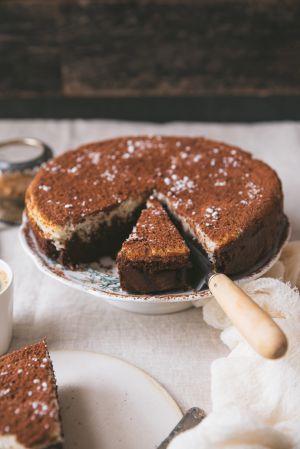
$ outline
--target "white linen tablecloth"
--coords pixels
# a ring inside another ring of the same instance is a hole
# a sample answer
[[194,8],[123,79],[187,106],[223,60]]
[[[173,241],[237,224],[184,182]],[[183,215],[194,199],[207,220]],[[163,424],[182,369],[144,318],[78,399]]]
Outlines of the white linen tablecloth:
[[[41,273],[20,246],[17,229],[10,228],[0,231],[0,257],[12,265],[15,277],[14,336],[11,349],[31,343],[46,335],[50,349],[76,349],[100,352],[119,357],[145,370],[165,386],[184,410],[192,406],[199,406],[210,412],[210,366],[213,360],[227,354],[228,350],[219,339],[219,331],[208,326],[202,319],[202,310],[192,309],[172,315],[151,316],[132,314],[111,306],[96,298],[65,286]],[[282,180],[285,197],[285,209],[292,225],[294,239],[300,239],[300,210],[299,203],[300,181],[300,123],[236,124],[172,123],[162,125],[98,120],[55,121],[51,120],[1,120],[0,125],[0,140],[30,135],[46,141],[57,153],[89,141],[131,134],[152,133],[186,135],[203,135],[238,145],[267,162],[277,171]]]
[[203,422],[194,428],[178,436],[171,444],[170,449],[300,449],[300,430],[299,426],[300,414],[299,404],[300,388],[299,380],[300,372],[300,297],[299,293],[300,283],[300,241],[288,242],[283,250],[280,259],[264,277],[252,281],[242,286],[263,309],[268,312],[284,331],[288,339],[288,350],[284,357],[277,360],[268,360],[258,355],[247,343],[240,333],[230,322],[214,299],[205,304],[203,310],[203,318],[209,325],[223,330],[220,337],[230,350],[229,356],[214,360],[211,369],[211,385],[212,411]]

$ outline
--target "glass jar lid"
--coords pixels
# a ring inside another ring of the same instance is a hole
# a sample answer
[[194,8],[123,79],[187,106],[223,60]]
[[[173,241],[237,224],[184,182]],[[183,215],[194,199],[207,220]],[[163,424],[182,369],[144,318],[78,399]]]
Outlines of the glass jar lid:
[[53,152],[50,147],[39,139],[29,137],[19,138],[4,141],[0,141],[0,172],[8,172],[29,170],[39,166],[53,157]]

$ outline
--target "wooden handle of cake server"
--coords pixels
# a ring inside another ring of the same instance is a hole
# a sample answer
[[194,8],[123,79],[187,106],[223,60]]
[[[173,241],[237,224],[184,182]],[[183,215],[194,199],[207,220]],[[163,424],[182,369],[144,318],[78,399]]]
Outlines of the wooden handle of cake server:
[[208,285],[210,290],[223,310],[252,348],[263,357],[271,359],[276,359],[281,357],[286,353],[288,346],[288,342],[286,336],[280,328],[265,311],[264,311],[240,288],[224,274],[214,274],[209,278]]

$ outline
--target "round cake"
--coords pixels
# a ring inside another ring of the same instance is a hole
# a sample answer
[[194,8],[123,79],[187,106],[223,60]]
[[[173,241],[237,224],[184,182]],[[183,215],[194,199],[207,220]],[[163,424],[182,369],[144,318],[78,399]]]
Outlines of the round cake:
[[212,262],[216,270],[231,274],[237,274],[250,270],[271,252],[287,224],[283,209],[283,198],[280,180],[274,170],[261,161],[254,159],[251,154],[233,146],[199,137],[136,136],[120,138],[84,145],[75,150],[64,153],[44,165],[29,186],[26,196],[26,211],[29,224],[42,250],[49,256],[66,265],[73,266],[79,263],[93,261],[104,255],[116,255],[124,241],[128,237],[148,199],[151,195],[168,209],[180,222],[183,228],[193,236]]

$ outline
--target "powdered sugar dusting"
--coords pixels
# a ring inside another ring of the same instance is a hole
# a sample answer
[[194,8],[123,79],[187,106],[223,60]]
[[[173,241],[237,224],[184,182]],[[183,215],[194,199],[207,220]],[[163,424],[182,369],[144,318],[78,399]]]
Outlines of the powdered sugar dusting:
[[210,206],[205,209],[205,213],[204,214],[205,218],[209,220],[211,222],[215,222],[219,220],[220,216],[221,208],[219,207],[214,206]]
[[215,181],[214,186],[217,187],[222,187],[226,185],[226,181],[224,180],[220,181]]
[[[226,168],[232,167],[235,168],[240,167],[240,161],[239,159],[234,157],[235,156],[224,156],[222,159],[223,166]],[[232,152],[231,154],[233,154]],[[234,154],[236,154],[235,152]]]
[[178,194],[184,191],[190,191],[194,190],[195,186],[195,185],[194,181],[189,178],[188,176],[184,176],[184,177],[179,179],[177,175],[172,175],[172,178],[174,182],[170,190],[173,194]]
[[263,188],[256,185],[253,181],[248,181],[245,186],[245,190],[241,190],[237,192],[240,197],[239,204],[243,205],[244,206],[248,206],[253,200],[259,201],[262,197]]
[[90,159],[92,164],[97,165],[98,165],[101,159],[101,155],[100,152],[90,152],[89,151],[88,156]]
[[139,236],[137,231],[137,227],[135,226],[132,231],[130,235],[127,239],[126,241],[128,242],[133,241],[139,241],[143,240],[143,238]]
[[52,189],[51,188],[51,187],[46,185],[42,185],[44,184],[38,186],[39,190],[43,190],[43,191],[47,192]]
[[10,392],[10,388],[5,388],[1,390],[0,391],[0,398],[5,396],[9,394]]
[[246,184],[246,185],[248,197],[251,199],[249,200],[254,200],[255,198],[259,198],[262,196],[261,191],[262,193],[262,189],[255,184],[255,183],[251,181]]
[[31,404],[34,411],[34,414],[37,415],[42,416],[48,413],[49,408],[47,404],[45,402],[39,401],[33,401],[32,404]]
[[196,154],[193,158],[193,162],[197,163],[198,162],[202,159],[202,155],[200,154]]
[[107,181],[111,182],[115,180],[117,174],[117,170],[116,167],[113,166],[111,170],[105,170],[102,174],[101,172],[101,177],[106,179]]
[[72,167],[67,169],[67,172],[71,174],[77,174],[77,173],[81,167],[81,164],[77,164],[79,165],[76,165]]

